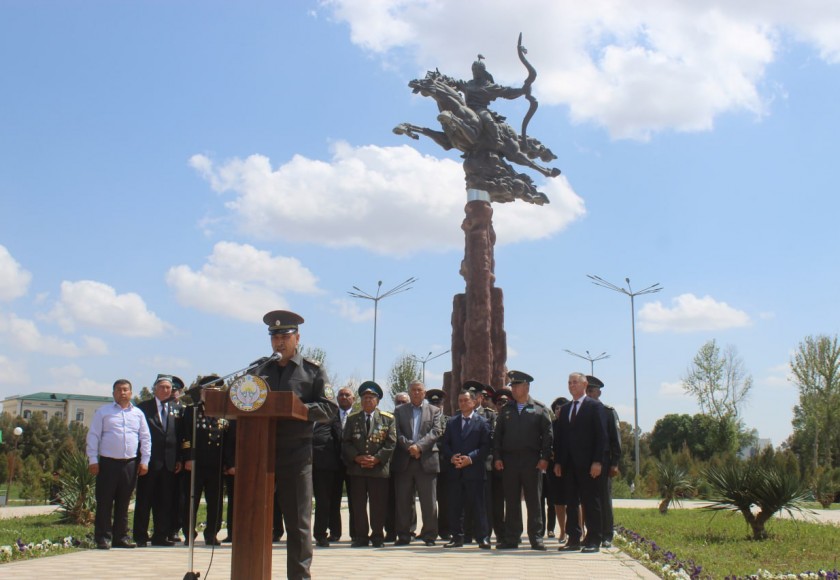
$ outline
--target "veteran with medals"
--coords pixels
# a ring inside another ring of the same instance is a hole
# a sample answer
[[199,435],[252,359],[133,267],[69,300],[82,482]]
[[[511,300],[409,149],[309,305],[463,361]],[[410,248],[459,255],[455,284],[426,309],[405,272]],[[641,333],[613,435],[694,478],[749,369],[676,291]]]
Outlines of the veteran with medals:
[[271,391],[290,391],[295,393],[308,409],[308,421],[278,421],[276,428],[276,457],[275,478],[277,493],[287,532],[287,578],[309,578],[313,553],[311,529],[312,487],[313,424],[329,422],[337,413],[326,373],[319,362],[305,358],[297,351],[300,339],[299,326],[305,320],[297,314],[289,311],[278,310],[267,313],[262,320],[267,325],[273,351],[280,358],[272,357],[254,370],[252,374],[260,376],[266,381]]
[[[350,480],[351,506],[354,524],[352,547],[364,547],[370,545],[381,548],[384,544],[384,527],[388,501],[390,461],[396,445],[396,428],[393,414],[379,410],[377,406],[383,395],[381,387],[373,381],[365,381],[358,389],[362,409],[348,416],[342,436],[342,453]],[[370,519],[368,519],[368,504],[370,508]]]

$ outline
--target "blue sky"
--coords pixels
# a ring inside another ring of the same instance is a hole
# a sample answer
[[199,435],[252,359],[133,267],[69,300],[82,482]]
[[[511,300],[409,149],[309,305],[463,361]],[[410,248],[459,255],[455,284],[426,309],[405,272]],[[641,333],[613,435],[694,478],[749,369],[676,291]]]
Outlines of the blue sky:
[[[594,368],[605,383],[604,397],[630,422],[633,410],[629,299],[590,284],[587,273],[618,283],[629,276],[635,290],[658,281],[665,290],[636,302],[640,426],[647,432],[664,413],[698,411],[678,385],[697,349],[710,338],[736,347],[755,383],[743,419],[776,445],[788,437],[796,390],[787,378],[791,352],[807,334],[837,333],[835,234],[837,136],[840,132],[840,5],[828,2],[675,3],[658,0],[635,2],[461,2],[337,1],[326,2],[68,2],[6,1],[0,4],[0,160],[0,396],[39,391],[108,394],[114,378],[128,377],[139,389],[161,371],[192,379],[198,374],[232,372],[270,350],[261,314],[283,307],[303,314],[302,343],[326,349],[329,372],[337,384],[370,379],[373,320],[370,304],[346,296],[354,285],[371,292],[417,276],[413,290],[380,302],[376,377],[382,381],[398,355],[436,353],[449,349],[451,297],[464,289],[458,270],[463,253],[463,175],[457,155],[390,132],[401,121],[435,127],[435,104],[411,93],[406,83],[432,69],[465,79],[479,51],[498,82],[518,87],[526,76],[514,49],[520,31],[539,75],[533,89],[541,104],[528,129],[556,152],[563,177],[547,183],[536,176],[551,205],[495,204],[497,283],[504,291],[510,366],[534,375],[533,394],[546,402],[565,392],[566,374],[590,366],[563,350],[611,354]],[[427,364],[427,385],[438,386],[450,360],[445,355]],[[518,126],[527,104],[504,102],[495,107]]]

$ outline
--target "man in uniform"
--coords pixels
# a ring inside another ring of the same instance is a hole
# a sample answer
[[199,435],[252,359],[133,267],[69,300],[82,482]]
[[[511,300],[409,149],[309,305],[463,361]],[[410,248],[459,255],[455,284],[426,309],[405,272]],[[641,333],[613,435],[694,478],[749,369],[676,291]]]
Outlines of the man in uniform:
[[128,380],[120,379],[113,384],[113,402],[98,408],[94,415],[86,440],[86,451],[89,463],[89,472],[96,477],[96,508],[94,528],[94,540],[98,549],[108,549],[112,546],[122,548],[133,548],[137,545],[128,535],[128,511],[130,499],[135,487],[138,474],[142,476],[147,473],[151,450],[151,441],[147,422],[142,412],[131,404],[132,387]]
[[[176,482],[173,494],[172,518],[170,523],[171,527],[169,539],[177,544],[180,540],[179,534],[183,530],[186,538],[186,529],[189,523],[183,520],[183,514],[188,514],[189,480],[189,474],[182,469],[175,477]],[[182,416],[185,411],[185,406],[181,399],[184,394],[185,385],[182,379],[172,374],[172,392],[169,401],[170,407],[175,415]]]
[[[381,387],[373,381],[366,381],[360,385],[358,392],[361,399],[361,410],[353,413],[347,419],[342,437],[342,452],[351,480],[350,491],[352,498],[351,504],[356,528],[353,532],[352,547],[365,547],[371,544],[377,548],[384,546],[384,527],[389,491],[389,465],[396,443],[394,415],[378,409],[378,404],[383,395]],[[368,504],[370,508],[370,519],[368,519]]]
[[154,397],[139,404],[138,407],[146,416],[152,443],[149,471],[138,480],[133,526],[133,537],[138,546],[145,547],[150,539],[148,533],[150,512],[154,519],[154,532],[150,542],[156,546],[174,546],[175,542],[171,539],[173,512],[173,496],[176,492],[176,475],[181,471],[182,465],[178,456],[178,438],[180,418],[180,411],[169,403],[174,380],[171,375],[159,374],[153,384]]
[[[604,405],[606,416],[608,455],[607,453],[606,476],[602,478],[601,500],[602,506],[602,537],[601,546],[606,548],[611,547],[614,534],[614,527],[612,501],[612,478],[619,475],[619,463],[621,459],[621,448],[619,418],[617,412],[612,406]],[[601,391],[604,387],[604,383],[596,377],[587,375],[588,385],[585,395],[600,402]]]
[[[490,487],[491,491],[490,498],[492,510],[491,525],[496,537],[497,541],[502,541],[505,537],[505,507],[503,477],[503,472],[494,469],[488,474],[491,481]],[[496,410],[496,419],[498,419],[498,415],[504,407],[512,399],[512,392],[507,386],[497,390],[492,399],[494,410]],[[491,438],[491,458],[492,456],[492,436]]]
[[415,493],[419,497],[423,522],[420,536],[426,546],[434,546],[438,534],[437,523],[436,483],[439,466],[438,441],[443,434],[442,411],[425,401],[425,385],[420,381],[412,381],[409,386],[409,404],[398,407],[394,412],[396,425],[397,445],[393,458],[392,467],[396,474],[396,545],[408,545],[411,540],[412,507],[415,503]]
[[340,470],[343,465],[341,454],[342,425],[337,413],[331,422],[315,424],[313,443],[313,487],[315,502],[315,509],[313,534],[317,547],[329,547],[331,536],[337,539],[341,537],[340,489],[342,481]]
[[287,577],[292,578],[309,578],[313,552],[311,532],[312,480],[312,453],[313,423],[330,422],[338,409],[327,393],[329,378],[319,362],[302,357],[298,350],[300,338],[299,327],[305,320],[294,312],[280,310],[267,313],[262,320],[267,325],[273,352],[280,358],[272,358],[255,369],[254,374],[263,377],[272,391],[290,391],[295,393],[308,408],[308,421],[278,421],[276,428],[276,456],[275,479],[279,490],[278,497],[287,535]]
[[[385,522],[385,542],[396,542],[396,474],[394,470],[390,468],[388,503]],[[402,405],[409,404],[410,400],[407,391],[399,392],[394,395],[394,403],[395,411]],[[411,533],[414,537],[416,528],[416,510],[414,505],[412,505],[412,516]]]
[[[337,485],[333,492],[333,501],[339,508],[346,488],[346,493],[349,515],[349,533],[352,542],[355,532],[353,511],[350,502],[350,479],[347,473],[347,466],[344,461],[342,456],[339,468]],[[349,386],[340,388],[337,394],[337,400],[339,411],[338,415],[341,427],[342,435],[346,426],[346,421],[352,411],[355,400],[355,394]],[[336,528],[336,532],[330,534],[329,541],[339,541],[341,534],[341,526]]]
[[546,471],[552,448],[551,414],[549,409],[542,403],[531,398],[529,392],[533,377],[523,372],[511,370],[508,374],[513,398],[501,411],[497,420],[494,438],[494,468],[502,472],[506,511],[504,540],[497,544],[496,549],[518,549],[523,527],[520,498],[524,495],[528,516],[527,531],[532,550],[546,551],[542,536],[543,520],[540,498],[542,483],[542,474]]
[[[442,461],[440,465],[440,472],[437,478],[436,490],[438,514],[438,536],[443,540],[451,540],[451,534],[449,520],[449,516],[447,484],[447,477],[446,473],[452,468],[452,465]],[[441,410],[441,415],[444,426],[446,425],[450,417],[445,415],[443,409],[443,401],[445,397],[445,392],[441,389],[430,389],[426,391],[426,400],[433,406]]]
[[[182,423],[180,440],[181,456],[188,483],[194,474],[195,482],[193,500],[193,525],[203,491],[207,508],[207,524],[204,530],[204,537],[206,545],[221,545],[216,536],[221,527],[222,501],[222,477],[225,465],[233,465],[232,455],[235,444],[229,436],[229,421],[223,418],[207,416],[204,411],[204,393],[211,388],[218,389],[223,387],[224,383],[216,374],[198,378],[195,384],[189,391],[189,396],[195,402],[186,409]],[[186,522],[185,527],[189,527],[189,505],[185,502],[186,511],[182,516]],[[195,530],[187,530],[186,545],[196,536]],[[193,421],[195,421],[195,437],[193,437]]]

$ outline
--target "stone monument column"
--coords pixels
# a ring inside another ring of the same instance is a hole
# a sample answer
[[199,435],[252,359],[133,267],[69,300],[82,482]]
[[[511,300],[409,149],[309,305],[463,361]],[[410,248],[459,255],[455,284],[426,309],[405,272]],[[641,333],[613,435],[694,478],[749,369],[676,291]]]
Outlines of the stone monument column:
[[445,413],[452,415],[457,408],[457,396],[461,386],[466,380],[476,380],[499,389],[504,384],[506,369],[506,338],[504,327],[503,293],[501,289],[495,287],[494,260],[495,234],[492,223],[493,211],[489,194],[481,190],[469,189],[462,228],[465,233],[465,254],[460,270],[466,284],[464,293],[456,295],[453,300],[452,329],[452,371],[444,375]]

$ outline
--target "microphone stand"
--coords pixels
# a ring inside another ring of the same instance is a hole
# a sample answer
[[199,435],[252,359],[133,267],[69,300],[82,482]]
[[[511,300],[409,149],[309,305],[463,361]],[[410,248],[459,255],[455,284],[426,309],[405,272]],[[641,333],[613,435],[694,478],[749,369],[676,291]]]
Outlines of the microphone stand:
[[[195,483],[196,463],[194,458],[190,474],[189,515],[188,543],[189,547],[188,552],[188,572],[184,575],[184,580],[198,580],[201,574],[193,569],[194,562],[195,520]],[[248,372],[271,360],[277,360],[282,357],[278,353],[274,353],[269,357],[263,357],[251,363],[247,366],[217,379],[210,384],[225,380],[236,375]],[[192,440],[191,451],[194,456],[197,431],[197,414],[198,408],[201,403],[200,397],[198,402],[193,401],[194,407],[192,415]],[[219,516],[221,518],[221,510]],[[207,387],[202,387],[202,390]]]

